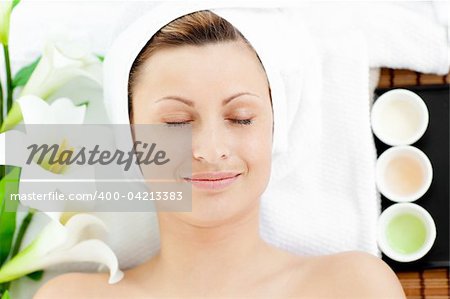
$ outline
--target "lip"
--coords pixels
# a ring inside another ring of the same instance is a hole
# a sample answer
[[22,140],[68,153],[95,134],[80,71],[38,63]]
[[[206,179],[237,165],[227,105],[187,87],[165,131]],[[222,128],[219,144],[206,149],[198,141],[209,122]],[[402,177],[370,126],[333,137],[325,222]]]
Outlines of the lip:
[[201,173],[193,174],[191,178],[184,178],[184,180],[190,182],[193,186],[201,189],[212,190],[218,190],[223,189],[229,186],[235,182],[239,177],[242,173],[232,172],[210,172],[208,173]]

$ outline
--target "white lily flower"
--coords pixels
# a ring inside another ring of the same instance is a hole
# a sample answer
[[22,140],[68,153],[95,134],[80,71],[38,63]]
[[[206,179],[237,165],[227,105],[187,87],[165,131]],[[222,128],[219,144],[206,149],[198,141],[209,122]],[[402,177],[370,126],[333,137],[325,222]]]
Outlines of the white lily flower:
[[1,0],[0,3],[0,43],[7,46],[9,37],[10,17],[13,6],[13,1],[11,0]]
[[79,106],[75,106],[71,100],[67,98],[60,98],[49,104],[39,97],[32,95],[20,97],[17,101],[20,106],[25,124],[83,124],[86,109],[86,105]]
[[[21,91],[19,96],[32,95],[48,100],[51,95],[71,81],[78,78],[87,78],[91,80],[101,88],[102,82],[102,65],[101,60],[79,44],[72,42],[60,40],[62,41],[48,42],[45,47],[43,54],[39,62],[28,81]],[[7,117],[1,127],[0,132],[6,131],[12,128],[22,120],[22,116],[20,106],[16,101],[8,113]]]
[[[81,185],[76,183],[61,185],[57,182],[31,185],[25,182],[27,177],[37,177],[44,180],[64,179],[69,180],[73,178],[93,178],[93,169],[88,166],[82,167],[75,165],[64,165],[64,167],[56,167],[36,163],[26,164],[28,154],[25,145],[30,144],[30,140],[39,144],[53,144],[61,141],[61,136],[53,135],[51,129],[60,124],[82,124],[86,111],[85,106],[76,106],[67,98],[57,99],[50,104],[35,96],[29,95],[21,98],[17,101],[22,111],[26,128],[27,134],[14,130],[8,131],[0,135],[0,153],[5,153],[6,144],[14,144],[14,152],[7,155],[0,156],[0,163],[22,167],[19,193],[42,193],[58,189],[61,193],[94,192],[95,188],[94,183]],[[117,258],[113,252],[99,237],[106,232],[106,227],[103,222],[93,215],[64,212],[46,212],[48,216],[53,219],[37,237],[34,241],[4,265],[0,270],[0,283],[17,279],[29,273],[61,263],[72,262],[96,262],[108,266],[110,273],[109,283],[116,283],[122,279],[123,274],[118,267]],[[28,206],[36,208],[35,204],[40,201],[26,202]],[[43,125],[49,125],[40,130],[32,125]],[[70,147],[72,141],[70,134],[66,139]],[[50,134],[44,131],[49,128]]]
[[[13,146],[13,150],[9,149],[8,156],[0,156],[0,163],[9,165],[22,167],[19,194],[46,193],[53,192],[57,190],[64,194],[71,194],[83,192],[92,194],[95,192],[94,171],[93,167],[89,165],[79,165],[75,164],[67,165],[50,165],[44,160],[39,164],[34,159],[31,163],[27,163],[30,153],[26,150],[26,146],[32,144],[60,145],[57,156],[64,150],[73,151],[75,147],[84,141],[82,136],[75,136],[71,132],[69,126],[66,130],[62,124],[82,124],[86,110],[85,106],[74,106],[70,99],[64,98],[58,99],[50,104],[35,96],[29,95],[21,98],[17,101],[22,111],[27,134],[14,130],[8,131],[0,135],[0,149],[2,153],[7,152],[6,143]],[[61,211],[68,209],[71,202],[63,201],[49,203],[42,201],[20,201],[25,205],[40,210],[50,210],[47,208],[43,208],[43,204],[51,204],[53,209]],[[49,212],[48,215],[52,218],[59,221],[61,212]],[[89,183],[80,184],[72,182],[80,179],[93,181]],[[27,182],[37,178],[43,182],[39,184]]]
[[100,59],[92,54],[80,45],[72,42],[63,41],[57,42],[50,42],[46,45],[42,56],[39,62],[27,83],[21,91],[21,96],[28,95],[34,95],[46,99],[55,91],[76,77],[86,77],[91,79],[101,85],[102,83],[102,67]]
[[58,264],[72,262],[94,262],[102,264],[108,267],[110,275],[108,283],[113,284],[121,280],[124,274],[119,268],[117,258],[112,250],[100,239],[107,229],[104,223],[95,216],[87,214],[74,214],[67,222],[62,225],[59,222],[51,221],[37,237],[34,241],[4,265],[0,270],[0,283],[13,280],[32,272],[50,267]]

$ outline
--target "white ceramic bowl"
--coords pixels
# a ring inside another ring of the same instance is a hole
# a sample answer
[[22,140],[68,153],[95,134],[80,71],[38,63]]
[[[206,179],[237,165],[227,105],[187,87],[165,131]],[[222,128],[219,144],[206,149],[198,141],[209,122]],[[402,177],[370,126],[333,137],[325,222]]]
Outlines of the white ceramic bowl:
[[417,200],[425,194],[431,185],[433,176],[433,171],[431,163],[427,156],[420,150],[412,146],[396,146],[390,148],[381,154],[377,160],[376,165],[376,184],[379,191],[387,198],[396,202],[411,202]]
[[[377,238],[378,246],[385,255],[394,260],[400,262],[409,262],[417,260],[426,255],[432,247],[436,238],[436,228],[434,220],[431,216],[425,209],[418,205],[413,203],[397,203],[399,204],[394,204],[382,212],[378,220]],[[406,226],[407,222],[404,223],[403,231],[399,228],[389,231],[387,229],[392,220],[399,221],[400,217],[405,215],[408,217],[412,215],[416,221],[420,221],[423,225],[425,238],[421,246],[417,248],[414,252],[403,253],[394,245],[392,245],[392,238],[395,236],[403,239],[395,241],[407,243],[415,237],[420,238],[421,236],[414,234],[418,231],[413,230],[411,226]]]
[[429,115],[427,107],[423,100],[415,93],[405,89],[394,89],[382,94],[374,103],[371,112],[371,123],[374,134],[384,143],[391,146],[402,145],[411,145],[420,139],[427,129],[429,121]]

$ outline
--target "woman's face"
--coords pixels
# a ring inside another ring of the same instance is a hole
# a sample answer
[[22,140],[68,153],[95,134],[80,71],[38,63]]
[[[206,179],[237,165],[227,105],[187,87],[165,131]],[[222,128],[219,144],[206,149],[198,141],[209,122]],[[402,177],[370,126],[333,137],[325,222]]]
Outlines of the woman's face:
[[166,213],[166,217],[176,217],[185,222],[198,226],[215,226],[244,215],[255,206],[266,187],[270,176],[273,120],[269,88],[266,75],[254,51],[242,41],[235,41],[197,46],[183,46],[159,50],[153,53],[141,68],[133,92],[133,123],[138,124],[157,124],[166,123],[170,126],[192,126],[192,176],[185,179],[192,184],[192,213]]

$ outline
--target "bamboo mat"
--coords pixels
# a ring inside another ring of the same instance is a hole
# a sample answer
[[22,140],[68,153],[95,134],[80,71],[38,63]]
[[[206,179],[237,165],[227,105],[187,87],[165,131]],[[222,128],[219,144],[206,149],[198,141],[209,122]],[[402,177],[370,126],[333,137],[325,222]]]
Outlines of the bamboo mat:
[[[448,268],[438,268],[434,269],[411,272],[400,272],[396,273],[402,285],[408,299],[420,299],[424,298],[429,299],[450,299],[450,288],[449,283],[450,277]],[[450,73],[446,75],[442,76],[418,73],[413,71],[405,70],[381,69],[380,78],[378,85],[379,88],[400,87],[404,87],[422,85],[429,85],[450,84]]]
[[419,299],[423,298],[432,299],[446,299],[450,298],[449,277],[449,271],[447,267],[414,272],[399,272],[397,275],[402,285],[408,299]]
[[382,68],[380,74],[380,79],[378,85],[379,88],[400,87],[412,86],[421,85],[429,85],[450,84],[450,73],[444,76],[425,74],[412,71],[408,70],[397,70]]

